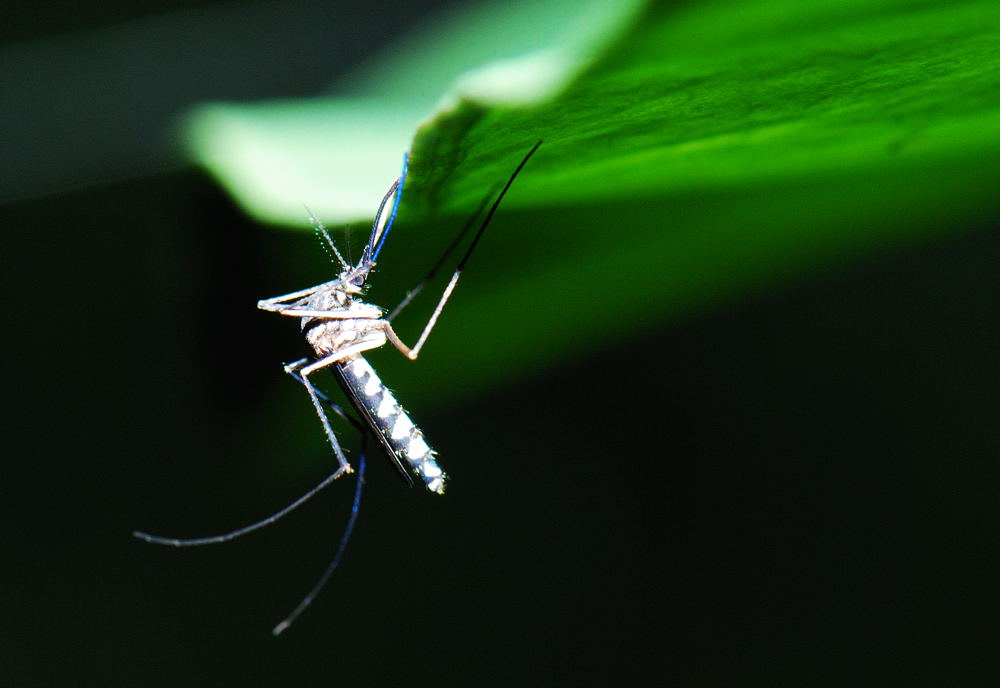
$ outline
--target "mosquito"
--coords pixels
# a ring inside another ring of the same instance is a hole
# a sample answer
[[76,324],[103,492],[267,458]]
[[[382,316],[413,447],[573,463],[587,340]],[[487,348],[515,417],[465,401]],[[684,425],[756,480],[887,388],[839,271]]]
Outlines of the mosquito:
[[[406,179],[407,161],[405,155],[402,173],[385,194],[378,208],[367,243],[356,266],[345,260],[325,226],[310,212],[310,220],[320,239],[341,266],[337,278],[312,287],[257,302],[258,309],[300,319],[300,326],[313,355],[285,365],[283,370],[304,386],[339,465],[336,470],[299,499],[265,519],[223,535],[186,539],[168,538],[137,531],[132,535],[147,542],[177,547],[213,544],[228,541],[268,525],[289,513],[339,477],[354,472],[331,425],[326,407],[361,432],[362,440],[352,511],[333,559],[317,583],[287,618],[273,628],[273,635],[281,634],[308,607],[338,566],[355,525],[359,508],[365,467],[365,433],[373,435],[409,485],[419,482],[432,493],[444,494],[447,477],[422,433],[362,354],[390,343],[409,360],[416,360],[454,290],[465,266],[511,185],[542,142],[538,141],[521,161],[497,195],[495,189],[483,201],[433,267],[390,313],[361,299],[395,219]],[[463,240],[492,196],[496,195],[413,347],[407,346],[392,327],[392,321],[430,281]],[[329,368],[364,423],[359,423],[312,383],[312,374]]]

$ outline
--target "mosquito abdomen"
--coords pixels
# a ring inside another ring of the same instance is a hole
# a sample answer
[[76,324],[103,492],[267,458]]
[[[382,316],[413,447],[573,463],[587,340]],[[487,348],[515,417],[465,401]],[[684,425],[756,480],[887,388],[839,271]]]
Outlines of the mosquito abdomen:
[[337,364],[340,379],[351,400],[388,451],[433,493],[444,494],[446,476],[436,462],[435,453],[427,444],[421,431],[415,425],[389,389],[385,386],[369,363],[359,355]]

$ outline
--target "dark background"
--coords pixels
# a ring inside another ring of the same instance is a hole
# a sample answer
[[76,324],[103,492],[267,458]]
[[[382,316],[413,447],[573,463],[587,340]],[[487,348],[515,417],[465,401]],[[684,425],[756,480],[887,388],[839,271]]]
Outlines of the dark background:
[[[276,232],[247,221],[208,178],[182,165],[169,144],[169,118],[197,99],[308,95],[421,15],[414,8],[385,1],[354,6],[299,2],[288,15],[268,3],[213,5],[200,16],[197,2],[120,7],[83,15],[75,4],[44,22],[25,5],[8,25],[4,50],[23,61],[5,63],[2,270],[6,310],[0,499],[5,564],[0,575],[0,680],[11,686],[362,685],[436,682],[447,685],[553,684],[556,680],[665,681],[685,685],[995,684],[996,588],[1000,544],[998,222],[953,228],[951,238],[887,249],[669,323],[648,322],[599,342],[581,342],[570,364],[527,377],[513,370],[505,387],[412,410],[454,478],[444,500],[404,488],[387,463],[373,455],[356,536],[330,587],[288,633],[274,640],[268,630],[295,605],[329,560],[346,518],[351,488],[339,483],[282,523],[231,545],[178,551],[133,541],[134,527],[171,535],[202,535],[234,528],[277,509],[315,483],[332,465],[302,391],[283,377],[278,366],[303,351],[295,327],[254,310],[255,300],[324,278],[325,258],[306,235]],[[190,73],[151,28],[179,21],[213,36],[200,60],[218,59],[216,68]],[[109,25],[135,52],[60,54],[55,38],[80,46]],[[416,364],[390,382],[400,397],[433,383]],[[149,87],[144,68],[164,76]]]

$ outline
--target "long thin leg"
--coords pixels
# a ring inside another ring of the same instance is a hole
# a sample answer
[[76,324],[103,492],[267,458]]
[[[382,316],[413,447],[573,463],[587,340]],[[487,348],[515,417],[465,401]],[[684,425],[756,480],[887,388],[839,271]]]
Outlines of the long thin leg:
[[[333,401],[328,395],[316,387],[315,389],[316,394],[323,403],[341,418],[349,423],[360,433],[364,435],[367,431],[363,424],[345,411],[343,407]],[[288,374],[301,384],[304,384],[300,375],[294,369]],[[300,359],[303,361],[309,360],[307,359]]]
[[374,340],[363,340],[359,343],[344,348],[339,351],[317,361],[304,365],[310,359],[301,359],[285,366],[285,371],[292,375],[305,387],[326,435],[340,464],[339,474],[353,472],[352,468],[344,455],[339,443],[322,408],[320,392],[312,385],[309,376],[316,371],[331,365],[348,359],[376,346],[381,346],[383,340],[379,338]]
[[258,308],[264,310],[273,311],[277,311],[288,307],[287,302],[296,299],[301,299],[329,286],[339,282],[339,278],[321,284],[297,291],[270,298],[264,299],[258,301]]
[[[334,433],[321,404],[322,398],[327,397],[314,387],[307,376],[314,370],[308,370],[315,364],[309,364],[310,359],[304,358],[283,366],[286,372],[305,387],[326,435],[340,466],[334,475],[334,479],[344,473],[348,473],[352,470]],[[345,416],[341,408],[338,413]]]
[[362,446],[358,461],[358,473],[356,481],[355,492],[350,515],[333,559],[316,584],[289,615],[272,629],[272,633],[275,637],[286,630],[313,601],[326,584],[340,563],[355,526],[360,506],[366,463],[366,446],[367,434],[362,432]]
[[[399,351],[413,361],[417,358],[421,349],[437,321],[444,307],[454,290],[467,262],[472,254],[505,195],[515,179],[543,141],[538,141],[523,159],[507,181],[492,205],[468,248],[459,262],[436,307],[415,345],[411,348],[405,345],[392,328],[388,320],[385,321],[384,328],[388,339]],[[397,312],[402,306],[398,306],[393,313]]]
[[418,283],[414,288],[409,291],[403,299],[389,314],[386,319],[391,321],[420,293],[430,280],[434,278],[438,271],[458,246],[471,228],[499,187],[498,185],[485,197],[472,215],[466,221],[451,243],[434,265]]
[[[343,469],[339,468],[335,472],[329,475],[313,488],[290,504],[267,518],[233,531],[217,536],[181,539],[156,536],[140,531],[134,531],[133,536],[150,543],[178,547],[195,546],[222,543],[249,533],[275,522],[303,504],[344,473]],[[363,451],[366,432],[361,423],[345,412],[342,407],[332,401],[326,394],[319,390],[315,390],[317,396],[336,413],[348,421],[361,433]],[[300,367],[309,359],[302,359],[288,366],[290,375],[304,384],[295,367]]]
[[297,373],[294,377],[305,387],[314,408],[328,440],[340,466],[335,477],[339,478],[342,473],[349,473],[353,470],[344,453],[330,424],[330,420],[323,411],[323,406],[320,401],[319,392],[309,380],[309,376],[320,368],[333,362],[326,363],[327,358],[305,366],[301,365],[307,358],[285,366],[285,371],[290,375]]
[[380,319],[383,312],[377,307],[369,304],[355,303],[349,308],[330,310],[316,310],[289,306],[270,310],[283,316],[319,318],[329,320]]
[[342,474],[342,470],[338,469],[306,493],[284,508],[269,517],[242,528],[217,536],[181,539],[156,536],[140,531],[133,531],[133,536],[150,543],[177,547],[183,547],[222,543],[249,533],[275,522],[297,508],[310,499],[336,479]]

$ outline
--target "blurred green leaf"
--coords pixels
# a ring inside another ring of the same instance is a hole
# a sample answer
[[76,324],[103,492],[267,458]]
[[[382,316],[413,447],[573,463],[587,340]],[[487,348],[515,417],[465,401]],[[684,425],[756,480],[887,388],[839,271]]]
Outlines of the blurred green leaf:
[[330,226],[371,217],[378,200],[399,172],[403,151],[408,150],[419,122],[468,96],[492,104],[528,104],[550,97],[601,54],[631,24],[643,0],[552,0],[512,3],[500,0],[455,10],[341,79],[326,97],[250,105],[219,103],[198,106],[187,118],[185,133],[191,155],[223,183],[247,212],[262,221],[302,229],[305,203]]
[[[645,8],[640,16],[604,17],[605,34],[547,52],[535,43],[529,55],[497,64],[461,79],[412,141],[410,175],[395,234],[384,256],[382,281],[399,291],[409,265],[429,266],[453,230],[490,189],[506,177],[537,138],[546,142],[515,184],[427,352],[423,372],[433,377],[446,366],[463,370],[463,377],[438,375],[427,396],[454,395],[568,355],[619,347],[665,318],[741,291],[760,290],[785,275],[819,269],[857,252],[971,225],[996,213],[1000,146],[1000,7],[994,2],[931,3],[912,0],[732,0]],[[384,118],[396,133],[427,104],[400,85],[410,104],[378,110],[391,99],[382,93],[363,105],[347,102],[248,108],[216,107],[195,118],[199,156],[257,216],[305,227],[298,204],[306,200],[333,222],[368,216],[399,163],[382,160],[382,148],[404,149],[408,143],[379,129]],[[308,166],[309,185],[271,183],[296,166],[297,155],[314,144],[320,158],[337,147],[321,130],[349,128],[333,114],[356,108],[351,165]],[[391,73],[401,84],[427,67],[415,46],[409,57],[399,56]],[[472,22],[449,36],[463,46],[490,42],[492,28]],[[327,208],[303,192],[326,193],[358,201],[356,209]],[[548,76],[521,94],[509,85],[541,70]],[[267,149],[270,158],[260,165],[240,153],[256,146]],[[355,193],[340,176],[346,171],[373,186]],[[241,142],[212,147],[251,119]],[[369,151],[378,153],[378,174],[368,174]],[[261,204],[257,192],[288,205]],[[453,63],[428,81],[440,85]]]

